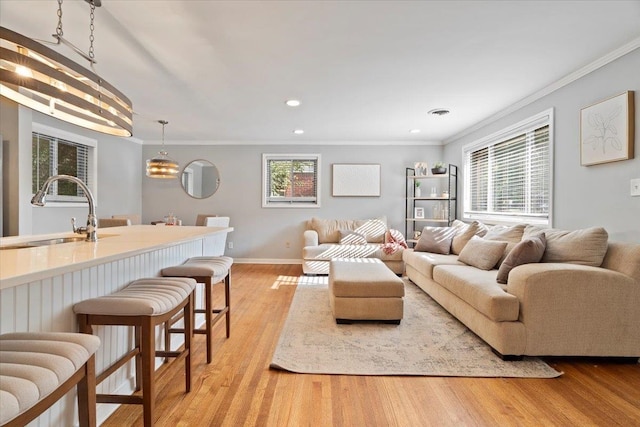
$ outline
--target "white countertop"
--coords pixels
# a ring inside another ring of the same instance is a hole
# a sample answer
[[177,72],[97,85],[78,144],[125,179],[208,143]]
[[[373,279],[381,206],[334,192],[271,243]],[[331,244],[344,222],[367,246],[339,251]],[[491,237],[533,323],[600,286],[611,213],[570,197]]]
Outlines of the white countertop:
[[[87,267],[104,263],[156,249],[173,246],[177,243],[186,242],[216,233],[233,231],[233,227],[160,226],[146,225],[137,225],[133,226],[113,227],[98,230],[98,242],[74,242],[28,248],[0,250],[0,289],[11,287],[52,276]],[[71,233],[57,233],[57,234],[22,236],[0,238],[0,246],[13,245],[30,241],[64,237],[76,237],[80,235]]]

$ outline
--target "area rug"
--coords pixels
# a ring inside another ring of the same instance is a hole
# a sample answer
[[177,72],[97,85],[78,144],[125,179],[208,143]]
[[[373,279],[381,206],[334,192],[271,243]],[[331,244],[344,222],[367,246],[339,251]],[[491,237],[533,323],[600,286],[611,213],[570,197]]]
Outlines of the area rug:
[[404,318],[399,326],[379,323],[356,323],[349,325],[337,325],[331,313],[326,280],[309,282],[301,276],[270,367],[295,373],[361,375],[404,375],[427,376],[552,378],[562,375],[538,358],[526,358],[521,361],[504,361],[494,354],[488,345],[447,312],[412,282],[405,280]]

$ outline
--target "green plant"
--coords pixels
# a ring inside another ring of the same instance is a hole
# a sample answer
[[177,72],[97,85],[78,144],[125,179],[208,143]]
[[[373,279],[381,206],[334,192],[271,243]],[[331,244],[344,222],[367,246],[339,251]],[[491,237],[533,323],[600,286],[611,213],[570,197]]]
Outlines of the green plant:
[[445,168],[446,166],[444,162],[436,162],[433,167],[433,168],[437,169],[441,168]]
[[421,183],[420,181],[416,180],[415,182],[415,186],[416,188],[420,187]]

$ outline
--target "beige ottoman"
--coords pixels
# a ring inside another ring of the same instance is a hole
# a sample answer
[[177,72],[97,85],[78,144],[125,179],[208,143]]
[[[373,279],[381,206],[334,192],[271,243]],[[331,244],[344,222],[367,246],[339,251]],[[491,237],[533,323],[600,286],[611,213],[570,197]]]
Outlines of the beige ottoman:
[[329,278],[329,295],[332,311],[337,323],[350,323],[355,320],[374,320],[389,323],[399,324],[403,316],[404,282],[378,259],[335,259],[330,261]]

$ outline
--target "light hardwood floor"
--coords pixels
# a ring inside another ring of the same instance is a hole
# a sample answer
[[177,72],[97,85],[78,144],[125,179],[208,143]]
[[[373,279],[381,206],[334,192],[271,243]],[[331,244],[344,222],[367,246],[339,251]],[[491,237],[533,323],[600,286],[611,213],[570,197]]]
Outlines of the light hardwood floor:
[[[191,393],[184,393],[183,365],[170,363],[159,370],[156,416],[157,426],[593,426],[640,426],[640,365],[622,365],[595,360],[558,359],[547,361],[564,375],[555,379],[510,379],[305,375],[269,370],[269,364],[296,287],[292,284],[301,273],[300,265],[258,265],[236,264],[232,270],[232,323],[231,338],[225,340],[223,321],[216,326],[215,355],[210,366],[205,363],[204,335],[195,336],[193,384]],[[138,405],[121,406],[102,426],[108,427],[142,426],[142,409]]]

